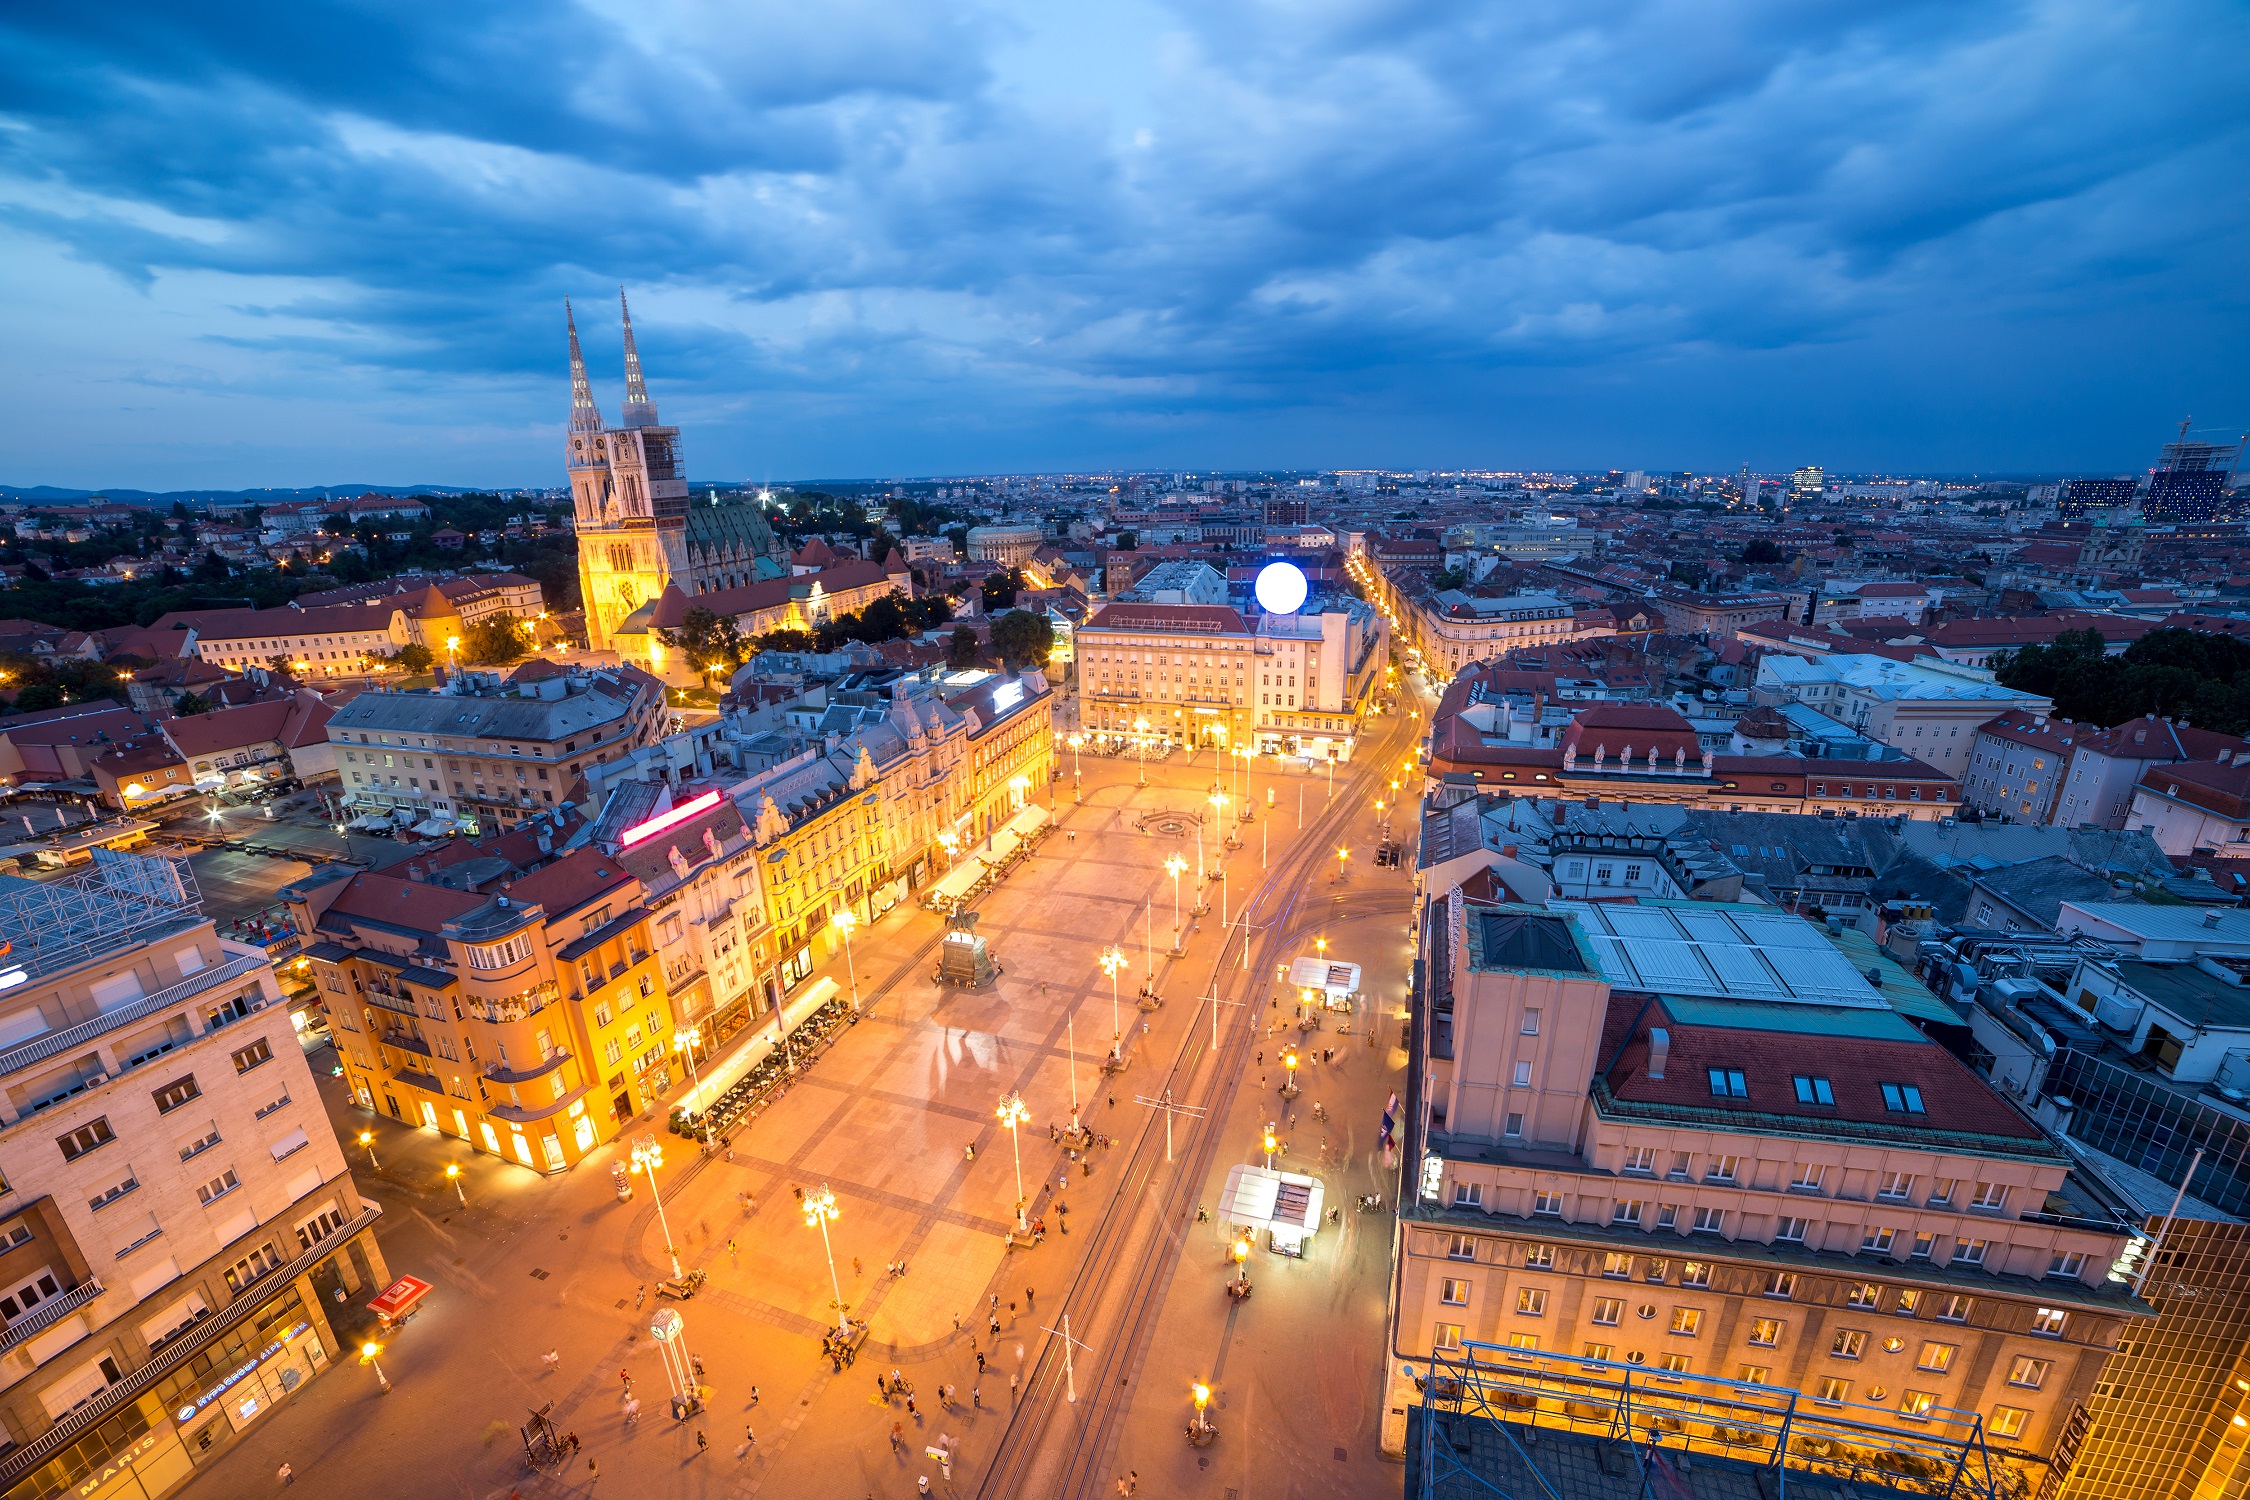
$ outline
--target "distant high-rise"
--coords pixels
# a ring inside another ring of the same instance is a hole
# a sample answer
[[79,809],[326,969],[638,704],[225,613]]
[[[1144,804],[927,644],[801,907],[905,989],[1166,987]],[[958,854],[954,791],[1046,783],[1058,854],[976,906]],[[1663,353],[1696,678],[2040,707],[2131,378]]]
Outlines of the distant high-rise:
[[2081,518],[2091,512],[2132,505],[2138,482],[2130,478],[2070,479],[2061,486],[2057,499],[2059,519],[2068,520]]
[[1818,466],[1807,465],[1795,470],[1791,477],[1791,490],[1796,496],[1815,497],[1821,495],[1824,489],[1824,471]]
[[2241,498],[2230,493],[2229,481],[2243,451],[2242,439],[2222,445],[2188,440],[2189,423],[2183,420],[2177,439],[2164,445],[2159,464],[2151,473],[2143,505],[2143,514],[2150,523],[2197,523],[2238,519],[2242,506]]

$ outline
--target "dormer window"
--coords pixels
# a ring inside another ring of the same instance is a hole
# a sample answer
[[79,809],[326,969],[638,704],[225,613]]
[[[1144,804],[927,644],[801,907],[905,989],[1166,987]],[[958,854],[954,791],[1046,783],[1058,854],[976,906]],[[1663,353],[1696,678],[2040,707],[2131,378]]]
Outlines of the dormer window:
[[1798,1102],[1805,1105],[1833,1106],[1834,1100],[1830,1079],[1822,1076],[1796,1075],[1793,1079]]
[[1919,1088],[1913,1085],[1883,1083],[1881,1087],[1886,1107],[1889,1111],[1916,1114],[1926,1113]]

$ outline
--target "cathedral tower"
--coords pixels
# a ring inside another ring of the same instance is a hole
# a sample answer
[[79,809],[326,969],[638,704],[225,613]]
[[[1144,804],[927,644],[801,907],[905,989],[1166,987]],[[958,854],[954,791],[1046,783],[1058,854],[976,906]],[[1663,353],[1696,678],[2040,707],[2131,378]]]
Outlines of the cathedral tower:
[[624,294],[620,291],[627,389],[620,427],[606,427],[592,397],[572,312],[565,301],[573,400],[565,447],[575,512],[582,591],[590,647],[608,650],[620,622],[662,594],[667,582],[688,577],[686,532],[688,493],[680,452],[678,429],[661,425],[645,385]]

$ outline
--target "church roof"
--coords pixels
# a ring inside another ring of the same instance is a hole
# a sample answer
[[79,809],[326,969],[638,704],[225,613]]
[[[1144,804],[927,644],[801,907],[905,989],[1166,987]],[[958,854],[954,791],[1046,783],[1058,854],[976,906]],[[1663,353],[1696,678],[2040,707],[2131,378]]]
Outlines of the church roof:
[[651,623],[658,628],[670,630],[680,628],[690,606],[688,598],[676,582],[668,582],[656,602]]
[[825,568],[840,561],[839,555],[823,540],[817,536],[810,539],[791,559],[792,566]]
[[690,546],[707,550],[722,549],[730,545],[752,554],[762,556],[772,548],[774,537],[763,510],[754,503],[745,501],[717,506],[689,506],[685,538]]

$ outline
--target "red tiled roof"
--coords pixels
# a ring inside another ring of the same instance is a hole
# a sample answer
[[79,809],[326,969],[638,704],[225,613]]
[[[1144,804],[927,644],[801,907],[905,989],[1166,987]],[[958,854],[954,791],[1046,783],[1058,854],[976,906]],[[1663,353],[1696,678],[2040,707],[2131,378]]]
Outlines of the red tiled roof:
[[2184,762],[2147,768],[2139,778],[2138,786],[2232,820],[2250,817],[2250,763],[2221,766],[2214,762]]
[[1978,733],[2032,748],[2069,748],[2084,728],[2070,720],[2012,710],[1980,726]]
[[637,885],[635,877],[605,851],[588,846],[515,880],[506,890],[510,900],[520,905],[539,904],[551,918],[572,912],[622,886]]
[[484,905],[486,898],[478,894],[371,872],[356,875],[323,915],[376,921],[434,934],[448,921]]

